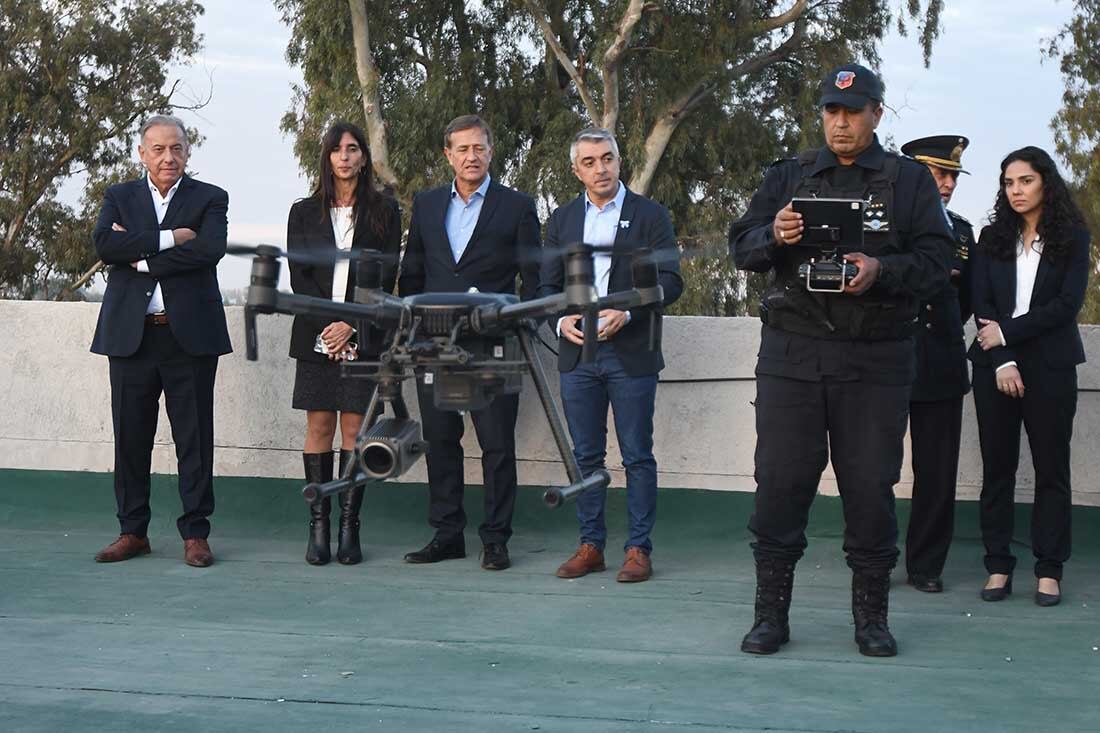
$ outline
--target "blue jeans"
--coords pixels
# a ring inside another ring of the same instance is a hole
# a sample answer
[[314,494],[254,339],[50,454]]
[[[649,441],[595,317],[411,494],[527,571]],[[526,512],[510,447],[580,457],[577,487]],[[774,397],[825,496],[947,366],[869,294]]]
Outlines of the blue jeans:
[[[561,396],[576,458],[583,477],[605,467],[608,406],[612,408],[627,481],[627,500],[629,519],[629,536],[623,548],[639,547],[648,553],[652,548],[650,537],[655,521],[657,492],[657,467],[653,452],[653,416],[658,375],[630,376],[625,372],[612,345],[606,342],[599,344],[596,360],[590,364],[578,363],[574,370],[560,374]],[[605,519],[606,489],[584,491],[577,499],[577,512],[581,533],[581,542],[593,544],[602,551],[606,544],[607,535]]]

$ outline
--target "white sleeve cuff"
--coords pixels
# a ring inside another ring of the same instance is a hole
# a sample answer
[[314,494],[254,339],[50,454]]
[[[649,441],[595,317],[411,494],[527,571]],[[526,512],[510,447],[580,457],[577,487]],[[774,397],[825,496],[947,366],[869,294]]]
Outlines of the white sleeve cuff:
[[994,372],[998,372],[1003,369],[1007,367],[1017,367],[1017,361],[1009,361],[999,365]]
[[567,318],[563,316],[563,317],[559,318],[557,322],[556,331],[557,335],[561,338],[562,332],[561,328],[562,322]]
[[631,313],[628,309],[627,311],[625,311],[626,318],[626,322],[628,325],[631,321],[632,315],[631,317]]
[[138,261],[136,265],[136,269],[138,272],[149,273],[149,268],[146,260],[143,259]]
[[162,251],[173,248],[175,244],[174,238],[172,230],[161,230],[159,237],[159,250]]
[[1000,342],[999,346],[1007,346],[1005,338],[1001,329],[999,325],[997,327],[997,331]]

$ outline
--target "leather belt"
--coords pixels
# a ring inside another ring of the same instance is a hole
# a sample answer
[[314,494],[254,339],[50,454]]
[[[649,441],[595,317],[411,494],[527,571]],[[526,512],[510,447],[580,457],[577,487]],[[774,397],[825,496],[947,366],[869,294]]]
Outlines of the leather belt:
[[147,314],[145,317],[145,323],[148,325],[168,325],[169,321],[166,313],[161,312],[159,313]]

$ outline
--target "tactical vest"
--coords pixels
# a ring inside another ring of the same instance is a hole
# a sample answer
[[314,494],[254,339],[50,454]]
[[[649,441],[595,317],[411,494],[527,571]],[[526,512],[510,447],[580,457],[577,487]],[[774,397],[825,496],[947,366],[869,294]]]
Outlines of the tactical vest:
[[[779,247],[776,252],[773,281],[761,301],[761,319],[771,327],[816,338],[843,340],[889,340],[909,337],[918,311],[918,302],[914,297],[884,293],[876,284],[860,295],[812,293],[806,290],[804,281],[798,277],[798,265],[820,255],[819,251],[806,247]],[[849,187],[832,185],[824,176],[825,172],[815,176],[811,174],[818,157],[817,149],[802,152],[797,159],[803,173],[796,189],[788,193],[788,197],[859,199],[865,201],[863,254],[873,257],[903,252],[895,219],[895,190],[900,164],[898,156],[887,153],[881,171],[861,169],[862,178]]]

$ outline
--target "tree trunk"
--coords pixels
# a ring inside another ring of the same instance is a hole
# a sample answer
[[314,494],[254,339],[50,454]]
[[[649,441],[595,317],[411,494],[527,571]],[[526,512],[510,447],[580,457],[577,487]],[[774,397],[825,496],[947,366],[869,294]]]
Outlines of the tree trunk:
[[362,99],[374,172],[380,181],[396,190],[399,186],[398,180],[390,164],[385,123],[382,115],[380,94],[378,89],[379,75],[370,47],[366,0],[349,0],[356,57],[356,68],[362,95]]

